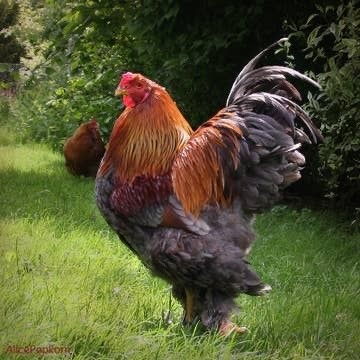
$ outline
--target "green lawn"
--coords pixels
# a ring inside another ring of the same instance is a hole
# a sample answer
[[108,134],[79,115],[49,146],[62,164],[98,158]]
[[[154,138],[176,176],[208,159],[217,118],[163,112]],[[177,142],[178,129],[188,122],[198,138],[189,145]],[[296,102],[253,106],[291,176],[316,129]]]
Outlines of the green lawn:
[[359,234],[349,234],[333,215],[306,210],[298,211],[281,206],[258,218],[257,229],[259,236],[251,257],[252,262],[265,281],[273,285],[273,292],[267,298],[239,297],[240,311],[233,319],[251,330],[246,335],[223,338],[213,333],[203,333],[195,328],[188,329],[179,325],[182,310],[174,300],[170,304],[174,324],[166,325],[162,316],[169,310],[169,285],[151,276],[118,240],[100,216],[94,203],[93,180],[72,177],[65,171],[61,155],[53,152],[43,145],[17,145],[11,136],[2,129],[0,155],[0,251],[1,293],[0,310],[0,350],[4,359],[37,358],[42,355],[31,354],[21,355],[5,353],[9,345],[59,346],[71,348],[73,359],[323,359],[357,359],[360,353]]

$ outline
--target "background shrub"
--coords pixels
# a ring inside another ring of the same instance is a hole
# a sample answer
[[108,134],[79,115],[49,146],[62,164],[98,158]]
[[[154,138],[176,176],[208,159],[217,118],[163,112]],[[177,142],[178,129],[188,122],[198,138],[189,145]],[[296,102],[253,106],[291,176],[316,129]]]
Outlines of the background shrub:
[[304,64],[308,64],[316,75],[318,82],[323,86],[323,91],[315,94],[309,93],[307,109],[316,120],[322,124],[321,128],[325,139],[323,144],[319,147],[318,158],[313,157],[314,161],[311,167],[314,175],[311,179],[312,185],[317,189],[321,189],[326,196],[333,199],[337,205],[353,204],[357,207],[360,203],[360,160],[359,156],[360,144],[360,29],[360,9],[355,6],[356,1],[351,1],[347,4],[342,4],[337,7],[331,6],[323,7],[317,6],[318,12],[310,17],[305,25],[295,28],[293,33],[290,37],[298,45],[303,47]]

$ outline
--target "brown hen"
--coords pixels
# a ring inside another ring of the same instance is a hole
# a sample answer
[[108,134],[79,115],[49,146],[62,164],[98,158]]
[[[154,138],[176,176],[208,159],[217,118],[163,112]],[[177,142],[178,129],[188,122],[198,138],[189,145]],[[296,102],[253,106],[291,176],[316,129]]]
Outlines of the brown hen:
[[70,138],[65,142],[63,151],[65,159],[65,166],[71,174],[79,176],[82,175],[88,177],[95,177],[101,160],[105,152],[105,147],[100,135],[99,126],[96,120],[94,118],[88,122],[81,124]]

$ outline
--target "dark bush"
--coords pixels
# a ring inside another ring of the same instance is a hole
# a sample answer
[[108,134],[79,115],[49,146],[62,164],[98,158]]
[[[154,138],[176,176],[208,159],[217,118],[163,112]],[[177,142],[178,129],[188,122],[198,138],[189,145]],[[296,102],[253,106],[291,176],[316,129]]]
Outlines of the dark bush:
[[310,17],[306,24],[296,29],[291,37],[297,42],[303,42],[305,59],[316,74],[317,78],[324,90],[320,93],[314,94],[308,93],[308,110],[314,118],[322,124],[322,131],[325,138],[324,142],[319,148],[319,160],[310,167],[314,170],[314,176],[311,181],[316,188],[322,188],[326,196],[334,199],[337,205],[352,205],[359,206],[360,202],[360,53],[360,9],[355,6],[356,1],[350,1],[347,5],[343,4],[336,7],[331,6],[323,7],[318,6],[318,12]]

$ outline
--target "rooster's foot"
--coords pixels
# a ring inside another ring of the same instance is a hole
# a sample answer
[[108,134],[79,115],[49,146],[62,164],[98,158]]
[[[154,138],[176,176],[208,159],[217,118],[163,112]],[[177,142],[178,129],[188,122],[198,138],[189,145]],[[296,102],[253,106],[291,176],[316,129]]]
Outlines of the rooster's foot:
[[219,331],[220,335],[224,336],[228,336],[234,333],[241,334],[243,334],[247,332],[249,330],[245,327],[236,325],[230,321],[224,321],[219,327]]

